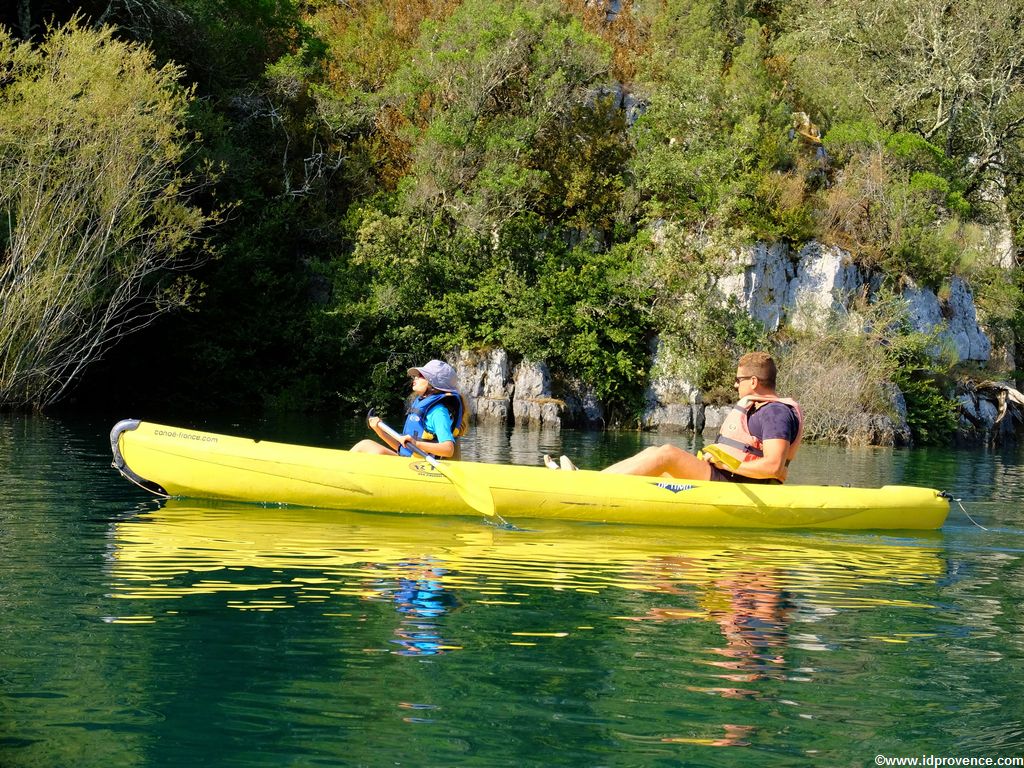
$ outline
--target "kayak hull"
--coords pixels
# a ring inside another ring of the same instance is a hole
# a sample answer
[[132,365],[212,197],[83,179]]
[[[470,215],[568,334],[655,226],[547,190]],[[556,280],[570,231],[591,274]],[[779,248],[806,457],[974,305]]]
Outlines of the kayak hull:
[[[927,530],[941,527],[949,511],[948,499],[937,490],[906,486],[874,488],[745,484],[612,475],[593,471],[557,472],[538,467],[459,462],[446,465],[457,469],[464,483],[489,492],[498,513],[508,519],[553,519],[685,527]],[[125,419],[110,434],[115,467],[127,478],[157,495],[299,506],[417,514],[464,515],[477,514],[462,498],[451,481],[419,457],[391,457],[255,440]]]

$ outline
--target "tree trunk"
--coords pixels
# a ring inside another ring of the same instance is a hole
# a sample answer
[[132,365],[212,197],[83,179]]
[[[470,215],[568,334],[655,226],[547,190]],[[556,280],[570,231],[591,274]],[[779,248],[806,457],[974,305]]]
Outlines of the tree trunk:
[[22,38],[26,40],[30,39],[31,35],[31,0],[20,0],[18,6],[18,20]]

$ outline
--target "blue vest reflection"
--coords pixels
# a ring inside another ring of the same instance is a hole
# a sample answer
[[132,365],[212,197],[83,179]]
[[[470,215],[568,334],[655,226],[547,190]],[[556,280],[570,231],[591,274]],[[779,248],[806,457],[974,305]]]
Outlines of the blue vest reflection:
[[441,618],[459,604],[454,592],[444,586],[443,579],[448,570],[441,567],[433,567],[428,563],[400,563],[400,565],[417,572],[415,578],[400,578],[392,597],[397,611],[404,616],[395,630],[395,639],[390,641],[401,647],[394,652],[400,655],[419,656],[437,655],[455,647],[441,636],[442,625]]

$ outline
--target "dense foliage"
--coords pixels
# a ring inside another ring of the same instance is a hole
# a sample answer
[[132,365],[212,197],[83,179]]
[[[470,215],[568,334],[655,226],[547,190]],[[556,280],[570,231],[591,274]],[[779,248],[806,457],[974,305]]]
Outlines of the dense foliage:
[[194,285],[188,280],[173,280],[173,270],[197,250],[193,239],[212,219],[188,201],[187,180],[178,170],[189,143],[185,126],[188,93],[179,86],[180,70],[169,64],[157,69],[147,48],[114,40],[109,29],[89,30],[72,23],[36,48],[0,33],[0,166],[0,213],[4,219],[0,268],[0,406],[46,405],[57,401],[81,370],[127,333],[146,325],[158,314],[187,301]]
[[[152,363],[154,349],[169,370],[190,372],[151,384],[153,397],[177,397],[184,405],[253,404],[358,410],[393,396],[397,374],[412,361],[450,349],[499,345],[583,379],[625,420],[634,415],[647,373],[650,338],[667,337],[699,361],[691,376],[708,391],[724,388],[735,352],[752,343],[769,343],[760,328],[716,299],[713,279],[727,271],[732,248],[758,239],[836,243],[897,285],[905,277],[940,289],[953,273],[972,278],[985,319],[1012,343],[1021,312],[1020,275],[993,264],[989,227],[1004,228],[1018,238],[1024,203],[1024,53],[1020,3],[865,0],[687,1],[594,3],[577,0],[261,0],[141,0],[125,3],[80,3],[87,23],[112,25],[112,35],[148,44],[161,62],[184,68],[179,82],[196,85],[188,123],[198,138],[191,156],[178,158],[182,174],[219,167],[215,187],[193,194],[192,203],[209,212],[228,205],[224,221],[208,232],[218,256],[193,274],[203,288],[190,307],[124,345],[92,381],[133,381]],[[36,46],[49,39],[45,21],[64,22],[75,9],[59,3],[24,0],[0,21]],[[885,376],[903,376],[897,356]]]

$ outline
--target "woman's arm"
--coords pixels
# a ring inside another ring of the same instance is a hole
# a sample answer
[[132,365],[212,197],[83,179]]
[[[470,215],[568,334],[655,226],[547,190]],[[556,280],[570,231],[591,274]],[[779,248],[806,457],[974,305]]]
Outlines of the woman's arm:
[[454,441],[447,441],[438,443],[434,442],[420,441],[413,440],[408,436],[402,436],[406,439],[402,442],[413,444],[421,450],[427,453],[443,458],[450,458],[454,455],[455,449],[455,445]]
[[368,425],[377,435],[381,440],[393,450],[398,451],[400,446],[378,426],[382,420],[374,415],[367,420]]

